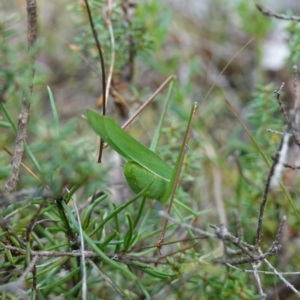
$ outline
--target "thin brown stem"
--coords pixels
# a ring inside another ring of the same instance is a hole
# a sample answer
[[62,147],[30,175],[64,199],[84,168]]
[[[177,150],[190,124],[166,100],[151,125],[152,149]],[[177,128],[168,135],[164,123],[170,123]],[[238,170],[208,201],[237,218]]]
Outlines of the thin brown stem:
[[[84,0],[86,5],[89,20],[92,31],[96,45],[98,52],[100,60],[102,75],[102,88],[103,100],[102,111],[102,115],[106,115],[106,81],[105,70],[104,59],[102,50],[101,46],[95,27],[93,20],[93,19],[88,0]],[[101,163],[103,150],[104,146],[104,142],[101,138],[100,141],[100,145],[98,157],[98,163]]]
[[[283,145],[284,139],[285,136],[283,135],[282,139],[277,151],[269,172],[264,191],[262,197],[262,199],[259,210],[259,214],[257,228],[257,233],[255,243],[256,247],[258,248],[260,244],[262,237],[262,228],[264,215],[265,207],[267,200],[270,188],[271,181],[275,171],[275,169],[279,161],[279,156]],[[280,106],[282,112],[285,116],[288,122],[289,119],[281,102],[280,97],[281,92],[284,86],[283,82],[280,88],[276,93],[276,98]]]
[[[269,172],[262,197],[262,199],[259,210],[259,214],[257,228],[257,233],[255,243],[256,246],[259,247],[262,237],[262,229],[264,214],[266,204],[270,188],[270,185],[272,177],[273,177],[275,168],[277,164],[277,162],[273,161],[272,165]],[[281,144],[279,148],[280,150],[281,146]],[[278,153],[277,151],[277,155],[278,157]]]
[[37,6],[35,0],[27,0],[27,34],[28,52],[31,59],[31,76],[29,85],[28,90],[23,92],[22,99],[21,98],[22,109],[20,114],[18,118],[18,131],[15,143],[15,147],[12,160],[12,172],[10,176],[5,183],[4,190],[8,192],[12,192],[16,189],[17,183],[19,179],[20,166],[22,161],[27,135],[27,128],[30,116],[30,102],[28,98],[32,95],[33,87],[33,80],[35,72],[34,64],[35,56],[35,51],[32,50],[36,42],[37,36]]

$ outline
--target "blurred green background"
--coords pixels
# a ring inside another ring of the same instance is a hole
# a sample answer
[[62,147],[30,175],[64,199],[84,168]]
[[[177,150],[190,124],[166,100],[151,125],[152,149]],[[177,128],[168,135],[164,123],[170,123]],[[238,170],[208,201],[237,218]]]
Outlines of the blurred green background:
[[[256,141],[270,159],[276,152],[281,136],[267,130],[284,131],[284,121],[274,95],[283,81],[286,83],[282,99],[288,109],[293,107],[293,65],[299,62],[299,23],[267,18],[258,11],[254,1],[236,0],[178,1],[174,0],[114,1],[90,0],[90,5],[103,51],[107,76],[114,59],[107,114],[112,116],[120,123],[124,123],[157,89],[168,76],[175,75],[176,81],[158,153],[173,166],[176,160],[191,106],[194,101],[200,103],[177,195],[182,206],[177,206],[174,213],[182,221],[211,232],[209,224],[223,224],[235,235],[241,223],[244,233],[244,240],[253,244],[256,233],[257,216],[268,169],[257,149],[249,140],[241,125],[228,109],[224,101],[228,100],[251,131]],[[101,221],[132,196],[124,181],[122,170],[123,161],[110,150],[106,150],[102,167],[96,165],[97,138],[88,126],[84,115],[87,107],[101,111],[103,96],[99,58],[88,20],[84,1],[38,1],[38,39],[35,47],[36,55],[34,85],[27,142],[38,164],[34,163],[26,153],[23,161],[50,189],[54,198],[75,186],[82,217],[86,215],[95,191],[108,192],[108,198],[93,208],[94,223],[84,228],[102,250],[110,252],[131,251],[115,242],[128,238],[129,218],[122,212],[119,219],[100,227]],[[181,244],[171,247],[169,253],[177,253],[158,271],[177,274],[176,280],[166,276],[168,280],[160,281],[158,273],[152,274],[136,266],[127,268],[140,278],[140,283],[128,282],[124,276],[114,274],[114,268],[108,264],[105,271],[130,299],[242,299],[256,299],[258,293],[252,276],[223,266],[211,264],[211,260],[221,255],[219,241],[201,240],[189,250],[180,252]],[[25,86],[30,82],[30,60],[27,53],[26,28],[26,1],[4,1],[0,1],[0,97],[11,117],[16,123],[21,108],[20,99]],[[264,221],[263,251],[273,243],[281,216],[287,215],[281,252],[269,260],[281,271],[298,271],[298,220],[280,188],[271,191]],[[54,277],[63,270],[58,268],[38,276],[43,297],[63,295],[64,299],[77,299],[80,294],[75,259],[62,263],[69,277],[53,286]],[[155,246],[162,222],[156,211],[166,208],[155,202],[146,202],[143,221],[130,247]],[[129,129],[130,134],[143,143],[149,145],[159,119],[159,115],[167,92],[166,88]],[[39,226],[32,242],[36,250],[72,250],[66,223],[56,226],[52,224],[49,229]],[[9,221],[15,235],[23,239],[27,224],[33,217],[39,203],[34,197],[8,207],[2,214],[13,213]],[[98,287],[95,274],[90,268],[89,299],[116,299],[120,296],[103,279]],[[15,133],[3,109],[0,113],[0,145],[13,151]],[[300,13],[299,1],[264,1],[260,3],[276,12],[296,15]],[[22,167],[17,190],[38,189],[42,185]],[[298,198],[297,171],[288,170],[283,173],[283,180],[294,200]],[[0,183],[2,187],[9,173],[11,158],[3,149],[0,153]],[[168,241],[196,237],[173,225],[166,236]],[[274,276],[261,274],[264,291],[271,291],[282,282]],[[3,256],[3,274],[12,268],[22,269],[24,261],[14,258],[10,262]],[[59,117],[59,135],[54,118],[47,86],[51,89]],[[62,218],[54,204],[47,218],[53,219]],[[141,251],[137,256],[159,257],[154,248],[150,251]],[[11,244],[9,235],[3,228],[1,244]],[[298,148],[289,158],[293,164],[298,164]],[[127,208],[134,219],[140,205]],[[114,48],[112,53],[110,25],[113,33]],[[11,276],[4,284],[15,278]]]

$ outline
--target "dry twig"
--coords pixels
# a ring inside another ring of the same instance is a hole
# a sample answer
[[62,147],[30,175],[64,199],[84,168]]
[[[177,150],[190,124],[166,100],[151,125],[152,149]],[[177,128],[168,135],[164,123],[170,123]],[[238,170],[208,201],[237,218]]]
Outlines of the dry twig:
[[[101,46],[95,27],[93,20],[93,19],[88,0],[84,0],[86,5],[88,15],[91,28],[98,52],[100,60],[102,75],[102,91],[103,97],[102,114],[105,115],[106,113],[106,84],[105,67],[103,54]],[[100,141],[100,145],[98,157],[98,163],[101,163],[103,150],[104,146],[104,142],[101,138]]]
[[266,8],[258,4],[256,4],[256,6],[259,11],[266,16],[275,18],[283,20],[292,21],[300,22],[300,17],[296,16],[288,16],[284,14],[277,14]]
[[[283,144],[283,139],[282,139],[275,156],[275,159],[272,164],[268,175],[263,194],[262,199],[259,210],[259,214],[257,228],[257,232],[255,244],[258,250],[262,237],[262,229],[264,214],[265,207],[267,200],[270,188],[271,181],[273,176],[274,176],[275,169],[277,165],[279,158],[279,154],[282,148]],[[276,98],[280,104],[280,94],[284,86],[284,82],[276,93]],[[284,115],[285,110],[281,106],[282,110],[282,111]]]
[[10,176],[5,183],[4,190],[8,192],[13,192],[16,188],[19,177],[20,166],[22,161],[27,135],[27,128],[30,116],[30,101],[28,98],[32,95],[33,89],[33,80],[35,72],[34,64],[35,56],[34,46],[37,38],[37,9],[36,0],[27,0],[27,34],[28,52],[31,59],[31,71],[32,75],[30,81],[28,91],[24,91],[22,97],[21,101],[22,105],[22,109],[18,119],[18,129],[12,161],[12,172]]

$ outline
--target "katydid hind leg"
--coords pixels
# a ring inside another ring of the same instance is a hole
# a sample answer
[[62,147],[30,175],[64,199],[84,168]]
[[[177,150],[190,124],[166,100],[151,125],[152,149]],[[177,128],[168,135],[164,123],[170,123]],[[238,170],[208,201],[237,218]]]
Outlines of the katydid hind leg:
[[[165,195],[165,199],[161,199],[161,203],[167,201],[170,196],[170,200],[168,208],[167,213],[170,214],[172,207],[176,191],[179,181],[180,174],[181,172],[184,159],[187,149],[189,140],[191,135],[193,124],[197,109],[198,105],[195,101],[192,107],[187,127],[182,145],[174,168],[169,186]],[[165,219],[162,230],[162,234],[157,243],[157,247],[160,253],[164,239],[165,233],[168,221],[168,219]]]

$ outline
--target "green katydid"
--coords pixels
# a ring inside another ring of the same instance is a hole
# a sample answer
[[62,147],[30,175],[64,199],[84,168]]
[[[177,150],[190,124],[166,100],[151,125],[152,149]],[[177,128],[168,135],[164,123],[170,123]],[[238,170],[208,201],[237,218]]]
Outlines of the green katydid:
[[87,118],[91,127],[102,139],[126,160],[124,167],[124,174],[130,188],[136,193],[140,192],[150,184],[147,194],[148,198],[158,200],[163,203],[169,199],[178,178],[180,172],[183,159],[187,146],[188,141],[192,126],[193,119],[197,108],[197,103],[194,103],[189,122],[182,146],[175,165],[174,169],[154,152],[136,140],[120,127],[111,117],[103,116],[92,110],[87,109]]

